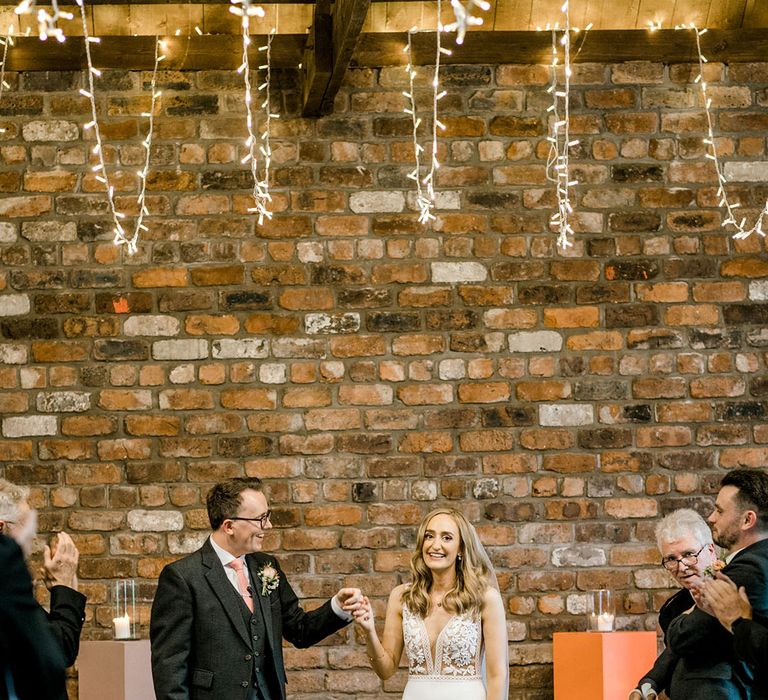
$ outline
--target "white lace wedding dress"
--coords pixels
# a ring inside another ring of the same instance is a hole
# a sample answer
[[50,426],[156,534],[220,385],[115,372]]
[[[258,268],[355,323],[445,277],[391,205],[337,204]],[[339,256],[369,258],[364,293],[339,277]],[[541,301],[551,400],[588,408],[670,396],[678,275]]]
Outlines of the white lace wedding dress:
[[481,673],[483,644],[481,619],[479,613],[454,615],[441,631],[437,638],[433,656],[427,629],[423,618],[412,612],[404,604],[402,617],[404,645],[409,665],[408,682],[404,691],[403,700],[485,700],[486,692]]

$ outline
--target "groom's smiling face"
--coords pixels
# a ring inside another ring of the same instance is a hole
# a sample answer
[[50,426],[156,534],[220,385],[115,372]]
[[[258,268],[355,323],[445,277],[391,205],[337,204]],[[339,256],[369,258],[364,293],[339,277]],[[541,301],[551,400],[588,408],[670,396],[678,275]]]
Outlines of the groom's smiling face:
[[[227,536],[228,549],[235,557],[262,550],[263,546],[263,539],[267,530],[273,528],[268,518],[263,525],[252,520],[238,519],[236,520],[226,520],[223,527]],[[236,518],[249,518],[256,519],[261,517],[269,511],[268,502],[263,492],[247,489],[241,493],[241,504],[236,514]]]

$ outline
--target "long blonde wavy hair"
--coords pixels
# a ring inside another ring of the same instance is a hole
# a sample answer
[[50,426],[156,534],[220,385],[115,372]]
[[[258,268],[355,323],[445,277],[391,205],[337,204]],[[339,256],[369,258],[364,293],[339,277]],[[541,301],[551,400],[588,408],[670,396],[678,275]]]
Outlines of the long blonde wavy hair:
[[436,516],[442,514],[450,516],[458,527],[460,540],[459,545],[459,556],[456,561],[456,584],[443,598],[443,607],[457,615],[482,608],[484,594],[490,584],[492,575],[484,557],[480,556],[478,540],[474,529],[462,513],[450,508],[439,508],[428,513],[419,526],[415,550],[410,560],[411,578],[411,585],[404,591],[402,600],[411,611],[425,618],[430,608],[430,593],[433,583],[432,573],[424,561],[423,548],[426,531],[431,520]]

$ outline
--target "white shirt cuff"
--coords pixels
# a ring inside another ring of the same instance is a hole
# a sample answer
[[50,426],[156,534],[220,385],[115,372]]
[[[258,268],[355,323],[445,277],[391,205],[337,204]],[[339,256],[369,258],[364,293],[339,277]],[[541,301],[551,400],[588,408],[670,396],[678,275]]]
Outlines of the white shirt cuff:
[[337,601],[336,596],[333,596],[331,600],[331,606],[333,611],[337,616],[346,621],[350,621],[354,618],[351,614],[343,610],[342,609]]

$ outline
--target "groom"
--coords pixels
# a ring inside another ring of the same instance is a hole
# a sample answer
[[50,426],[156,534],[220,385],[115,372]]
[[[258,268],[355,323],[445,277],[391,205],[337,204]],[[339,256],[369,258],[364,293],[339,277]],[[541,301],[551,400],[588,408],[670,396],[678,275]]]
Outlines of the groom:
[[150,627],[153,681],[158,700],[286,700],[286,680],[281,643],[283,637],[297,647],[308,647],[345,626],[362,599],[359,589],[343,588],[321,607],[308,613],[303,611],[277,560],[261,551],[266,530],[271,528],[269,507],[258,478],[236,478],[215,485],[208,494],[207,507],[212,533],[200,549],[188,556],[165,567],[161,573],[152,609]]

